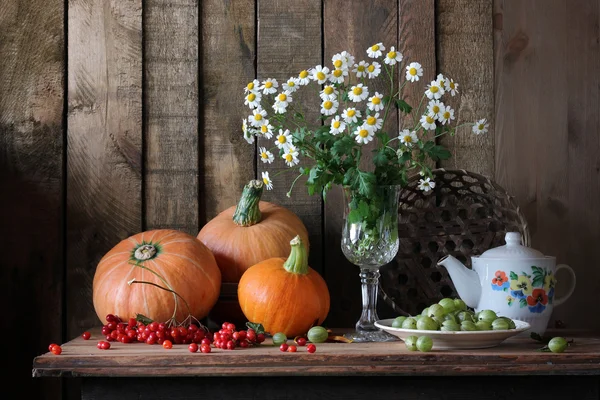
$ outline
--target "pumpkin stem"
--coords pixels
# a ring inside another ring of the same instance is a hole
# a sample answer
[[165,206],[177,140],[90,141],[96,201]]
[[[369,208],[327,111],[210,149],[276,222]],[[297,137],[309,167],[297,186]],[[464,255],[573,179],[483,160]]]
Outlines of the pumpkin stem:
[[259,207],[259,203],[263,192],[264,184],[262,181],[256,180],[251,180],[244,188],[239,202],[238,203],[233,217],[233,221],[236,225],[245,227],[254,225],[261,221],[261,213]]
[[304,275],[309,272],[308,259],[306,248],[300,237],[301,236],[297,236],[290,241],[291,249],[290,255],[284,264],[284,267],[288,272],[296,274]]
[[140,246],[135,250],[134,255],[135,259],[139,261],[143,261],[154,258],[155,254],[156,256],[157,251],[156,247],[150,244],[144,244]]

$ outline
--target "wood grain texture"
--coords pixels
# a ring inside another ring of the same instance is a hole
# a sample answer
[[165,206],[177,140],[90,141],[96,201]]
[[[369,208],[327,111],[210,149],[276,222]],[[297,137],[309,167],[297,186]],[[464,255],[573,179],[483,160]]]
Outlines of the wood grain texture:
[[67,333],[69,337],[78,336],[87,326],[99,323],[92,304],[92,282],[96,267],[101,257],[121,240],[142,229],[141,185],[142,97],[142,69],[141,0],[81,0],[69,2],[68,19],[69,36],[68,81],[67,216],[67,285],[66,289],[67,313]]
[[[521,2],[512,0],[495,2],[495,58],[497,139],[496,144],[496,180],[516,197],[530,225],[532,236],[532,246],[546,254],[556,256],[558,263],[568,263],[578,275],[576,291],[567,303],[554,309],[551,325],[557,319],[571,327],[600,327],[599,318],[588,318],[590,294],[600,291],[600,271],[590,266],[590,260],[595,259],[597,243],[600,238],[600,111],[598,86],[600,82],[600,5],[596,2],[576,1]],[[558,295],[563,292],[569,278],[559,274]]]
[[[324,53],[326,62],[330,65],[332,55],[345,50],[356,56],[356,64],[361,60],[369,60],[366,51],[368,47],[381,41],[387,49],[391,46],[398,48],[398,2],[394,0],[378,0],[365,7],[363,1],[331,0],[325,2],[324,15],[325,24],[324,39]],[[343,221],[343,192],[338,186],[329,192],[324,207],[325,262],[325,277],[331,293],[331,311],[325,323],[331,326],[353,326],[360,317],[362,303],[360,289],[359,268],[348,261],[343,254],[340,247]],[[383,129],[392,135],[397,132],[398,118],[396,111],[393,106]],[[389,94],[389,88],[385,85],[386,80],[381,75],[377,82],[368,84],[370,91]],[[372,170],[372,154],[366,149],[363,153],[361,167]]]
[[[280,83],[280,87],[290,77],[296,77],[300,71],[322,64],[321,33],[321,0],[259,0],[258,7],[257,77],[261,82],[267,78],[276,78]],[[274,190],[264,192],[263,200],[272,202],[288,208],[297,214],[303,221],[309,233],[310,250],[309,265],[318,272],[322,272],[322,200],[318,194],[310,196],[304,184],[306,177],[299,179],[289,199],[286,195],[298,173],[298,167],[289,168],[273,149],[277,160],[268,166],[259,162],[257,176],[261,176],[262,171],[268,170],[273,180]],[[313,90],[300,90],[293,95],[294,103],[301,103],[307,120],[315,120],[319,117],[320,101]],[[274,139],[259,138],[258,145],[269,149],[274,147]],[[300,166],[308,165],[301,161]],[[272,114],[274,110],[270,109],[268,113]],[[283,171],[282,175],[274,176]]]
[[167,228],[180,230],[195,236],[199,231],[198,137],[198,0],[149,0],[144,2],[144,46],[145,94],[144,173],[144,216],[146,229],[156,229]]
[[190,353],[185,345],[177,345],[167,352],[159,345],[150,346],[143,343],[124,344],[114,341],[109,351],[97,350],[95,338],[101,337],[99,327],[92,331],[92,339],[86,341],[78,337],[63,345],[63,352],[60,357],[46,352],[33,360],[33,376],[83,376],[87,377],[118,376],[140,377],[146,376],[264,376],[317,375],[418,375],[438,376],[451,375],[526,374],[530,375],[563,374],[600,375],[600,336],[587,332],[565,337],[574,338],[574,344],[564,353],[539,352],[540,343],[527,338],[512,338],[491,349],[440,351],[425,353],[408,351],[402,341],[379,343],[323,343],[317,345],[317,352],[313,354],[303,351],[293,354],[283,353],[268,339],[262,345],[233,351],[215,349],[208,355]]
[[223,0],[207,0],[202,3],[202,15],[201,19],[202,31],[202,105],[203,115],[200,139],[202,141],[201,148],[202,189],[201,198],[201,224],[211,219],[224,210],[234,205],[238,202],[242,187],[255,176],[255,145],[250,145],[244,140],[241,128],[242,119],[246,118],[250,111],[243,103],[243,89],[247,83],[252,81],[256,75],[256,56],[255,39],[256,17],[254,0],[229,1]]
[[3,358],[11,367],[5,370],[5,379],[18,386],[20,394],[27,398],[60,399],[61,380],[30,380],[30,358],[45,350],[50,342],[60,340],[62,336],[63,300],[62,204],[63,152],[64,53],[64,2],[56,0],[29,2],[14,0],[4,0],[0,4],[0,183],[0,241],[5,249],[0,266],[0,277],[4,283],[0,298],[3,308],[2,326],[6,329],[27,326],[5,349]]
[[455,97],[460,103],[455,108],[456,124],[469,123],[485,118],[490,122],[490,131],[486,134],[477,136],[472,133],[470,126],[459,128],[454,137],[444,136],[441,141],[452,153],[452,158],[439,163],[439,167],[464,169],[490,177],[494,176],[494,101],[492,0],[436,0],[436,29],[438,73],[441,73],[455,80],[459,85],[460,96]]

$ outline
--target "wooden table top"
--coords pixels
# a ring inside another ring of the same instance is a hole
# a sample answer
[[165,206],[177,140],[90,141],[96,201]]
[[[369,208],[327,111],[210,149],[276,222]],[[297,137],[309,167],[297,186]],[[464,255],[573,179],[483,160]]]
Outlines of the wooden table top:
[[493,348],[474,350],[456,350],[432,351],[427,353],[407,351],[403,342],[369,343],[329,343],[317,344],[317,353],[311,354],[302,347],[295,353],[282,353],[277,346],[273,346],[269,339],[259,346],[231,351],[213,348],[210,354],[190,353],[185,345],[175,345],[169,351],[158,345],[149,345],[142,343],[124,344],[112,341],[110,350],[100,350],[96,348],[97,342],[103,339],[99,329],[93,329],[90,341],[78,337],[62,345],[62,354],[57,356],[51,353],[40,355],[33,360],[33,376],[120,377],[244,376],[321,375],[437,375],[441,376],[464,375],[600,375],[600,334],[579,332],[569,336],[563,331],[559,335],[575,341],[564,353],[557,354],[537,351],[543,345],[528,338],[512,338]]

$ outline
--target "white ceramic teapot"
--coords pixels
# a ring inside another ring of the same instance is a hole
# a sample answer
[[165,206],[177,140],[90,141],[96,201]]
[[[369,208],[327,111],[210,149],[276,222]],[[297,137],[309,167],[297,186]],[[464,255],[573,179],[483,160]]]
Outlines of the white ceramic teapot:
[[[437,264],[444,266],[448,271],[458,294],[468,306],[478,311],[485,309],[495,310],[499,315],[527,322],[532,326],[529,331],[543,335],[547,327],[553,308],[565,302],[574,291],[576,279],[573,269],[565,264],[556,265],[556,257],[546,256],[534,249],[521,245],[521,235],[517,232],[508,232],[505,237],[506,245],[487,250],[481,255],[472,257],[473,270],[468,268],[455,258],[449,255],[441,259]],[[572,276],[571,284],[566,295],[555,299],[556,274],[559,269],[566,269]]]

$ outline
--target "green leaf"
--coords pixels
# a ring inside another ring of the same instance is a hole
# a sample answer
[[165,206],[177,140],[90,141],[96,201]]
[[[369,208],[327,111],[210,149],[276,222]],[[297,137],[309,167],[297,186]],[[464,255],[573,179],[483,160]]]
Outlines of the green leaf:
[[376,178],[374,174],[370,172],[366,172],[357,170],[358,174],[358,190],[360,194],[368,198],[370,198],[374,192],[376,183]]
[[348,92],[343,92],[342,96],[342,100],[345,101],[349,101],[349,99]]
[[412,110],[412,108],[408,103],[401,99],[396,99],[395,102],[398,109],[406,114],[409,114]]
[[297,111],[294,115],[294,119],[295,118],[302,121],[304,120],[304,117],[302,113],[298,112]]
[[518,277],[512,270],[509,275],[510,276],[510,280],[518,280]]
[[383,148],[382,150],[377,151],[373,159],[374,166],[381,167],[387,164],[389,160],[388,159],[386,153]]
[[525,298],[521,298],[519,301],[520,304],[520,308],[523,308],[527,306],[527,302]]
[[532,282],[532,285],[535,287],[542,287],[544,283],[544,278],[543,276],[535,275],[534,273],[534,278]]
[[266,333],[262,324],[258,323],[247,322],[246,325],[248,329],[253,329],[256,333],[257,334],[264,334]]
[[346,155],[350,154],[352,150],[355,145],[354,139],[349,136],[344,136],[339,139],[335,141],[331,149],[331,153],[335,156],[339,156]]
[[135,321],[141,322],[146,325],[147,325],[153,322],[153,320],[146,316],[138,313],[135,318],[137,320]]

